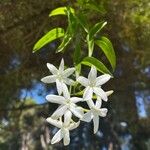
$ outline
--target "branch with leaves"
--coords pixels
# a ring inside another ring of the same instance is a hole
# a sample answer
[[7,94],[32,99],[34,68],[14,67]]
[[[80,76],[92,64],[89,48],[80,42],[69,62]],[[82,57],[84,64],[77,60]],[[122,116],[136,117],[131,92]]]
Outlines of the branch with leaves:
[[[107,113],[107,108],[102,108],[102,100],[107,101],[109,96],[113,91],[109,91],[105,92],[101,86],[107,82],[111,78],[116,66],[116,58],[114,50],[111,42],[108,38],[102,35],[100,37],[99,34],[104,27],[106,26],[107,22],[101,21],[91,26],[87,17],[84,13],[84,9],[83,4],[79,3],[80,7],[75,9],[71,7],[60,7],[55,9],[50,12],[49,17],[53,17],[59,15],[63,15],[67,16],[68,25],[66,30],[60,27],[53,28],[47,33],[34,45],[33,52],[37,52],[45,45],[54,41],[58,39],[62,39],[61,44],[57,47],[56,53],[65,53],[67,46],[72,44],[75,48],[73,54],[73,61],[74,67],[70,68],[65,68],[63,57],[58,69],[53,64],[47,63],[47,66],[52,75],[47,76],[41,79],[42,82],[47,83],[56,83],[58,95],[47,95],[46,98],[49,102],[61,105],[56,109],[56,111],[46,120],[51,124],[61,129],[56,134],[51,141],[52,144],[56,143],[63,139],[64,145],[69,145],[70,141],[69,131],[74,129],[78,127],[81,121],[89,122],[93,119],[94,129],[94,133],[98,132],[99,122],[99,117],[105,117]],[[111,66],[111,70],[108,69],[105,64],[93,55],[95,49],[95,45],[97,45],[106,57]],[[82,72],[82,65],[90,66],[91,68],[87,78],[83,76],[81,76]],[[87,51],[87,56],[82,56],[82,45],[87,45],[88,53]],[[98,10],[97,6],[87,2],[85,6],[90,5],[92,9]],[[80,103],[86,103],[89,108],[84,108]],[[103,74],[97,77],[97,71]],[[78,118],[77,122],[74,121],[74,117]]]

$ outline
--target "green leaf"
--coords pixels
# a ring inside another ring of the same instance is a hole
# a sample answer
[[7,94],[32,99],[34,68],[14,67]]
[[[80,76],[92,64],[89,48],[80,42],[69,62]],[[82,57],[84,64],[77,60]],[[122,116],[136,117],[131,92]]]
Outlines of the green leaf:
[[91,40],[103,27],[108,23],[103,21],[102,21],[98,23],[97,23],[93,26],[89,32],[89,40]]
[[103,37],[100,38],[100,40],[96,40],[95,43],[99,46],[106,56],[110,63],[113,69],[113,72],[116,66],[116,57],[114,49],[112,44],[110,40],[107,38],[103,36]]
[[55,28],[51,30],[47,33],[39,40],[37,42],[34,46],[33,48],[33,52],[35,52],[47,44],[51,42],[52,42],[52,41],[64,36],[64,29],[62,28]]
[[94,47],[94,39],[89,40],[89,35],[88,33],[87,37],[88,51],[88,56],[91,57],[93,53]]
[[86,66],[90,66],[94,65],[97,69],[98,71],[103,73],[113,75],[111,73],[103,63],[97,59],[93,57],[86,57],[82,60],[81,64],[88,65]]
[[67,14],[68,8],[73,15],[75,12],[73,8],[69,7],[60,7],[58,8],[57,8],[51,11],[49,15],[49,17],[57,15],[67,15]]
[[60,45],[57,49],[57,52],[60,52],[64,50],[65,48],[70,42],[72,38],[72,36],[71,36],[67,33],[66,33],[61,44]]
[[76,16],[78,22],[83,28],[88,34],[88,32],[89,29],[87,21],[86,16],[80,13]]

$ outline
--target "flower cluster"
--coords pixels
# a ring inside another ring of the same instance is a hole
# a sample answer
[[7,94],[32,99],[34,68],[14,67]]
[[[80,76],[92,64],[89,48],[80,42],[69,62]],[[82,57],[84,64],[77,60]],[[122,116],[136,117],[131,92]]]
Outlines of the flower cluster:
[[[53,95],[51,94],[46,96],[46,98],[49,102],[59,104],[59,106],[55,111],[50,117],[46,119],[49,123],[61,129],[55,134],[51,141],[51,145],[52,144],[59,142],[62,138],[63,140],[64,145],[68,145],[70,142],[70,135],[69,131],[74,129],[78,127],[81,121],[89,122],[93,119],[94,128],[94,132],[95,134],[98,130],[99,126],[99,117],[105,117],[107,113],[107,108],[101,108],[102,104],[102,100],[107,101],[109,96],[114,91],[108,91],[106,92],[100,87],[104,84],[111,78],[111,76],[107,74],[102,75],[98,77],[97,76],[97,72],[96,67],[92,66],[87,78],[86,78],[82,76],[77,77],[76,81],[73,81],[73,80],[69,78],[75,72],[75,68],[69,68],[65,70],[64,65],[64,60],[62,59],[58,70],[54,65],[47,63],[47,66],[52,75],[47,76],[41,79],[42,82],[47,83],[56,83],[57,91],[58,91],[58,95]],[[83,96],[81,97],[75,97],[75,93],[72,94],[71,91],[68,90],[68,86],[74,86],[76,82],[80,84],[85,88],[83,91]],[[86,109],[78,105],[79,102],[86,102],[89,108],[90,109]],[[73,121],[73,116],[74,116],[78,118],[78,122]]]

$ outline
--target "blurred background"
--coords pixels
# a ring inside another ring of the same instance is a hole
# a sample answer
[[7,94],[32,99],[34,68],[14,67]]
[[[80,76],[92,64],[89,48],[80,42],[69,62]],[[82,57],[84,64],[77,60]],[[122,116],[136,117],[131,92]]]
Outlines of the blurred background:
[[99,0],[95,1],[102,11],[102,13],[95,13],[92,11],[87,12],[92,25],[102,19],[107,21],[108,25],[103,31],[112,42],[117,56],[117,67],[112,80],[103,89],[108,90],[112,89],[115,91],[107,103],[103,105],[109,109],[107,117],[100,119],[100,127],[98,133],[93,135],[93,123],[81,123],[80,127],[71,132],[71,144],[65,148],[62,143],[51,145],[49,143],[52,137],[57,130],[56,128],[46,123],[44,119],[52,114],[57,105],[46,102],[45,97],[48,93],[56,93],[55,85],[46,85],[41,83],[40,79],[49,74],[46,64],[48,62],[58,65],[62,57],[65,57],[65,62],[68,66],[72,66],[72,48],[69,46],[65,54],[55,54],[55,50],[59,44],[59,40],[49,44],[36,53],[32,53],[33,46],[40,37],[54,27],[58,26],[65,27],[67,22],[65,17],[57,17],[49,18],[48,15],[51,10],[57,7],[68,5],[76,6],[76,1],[54,0],[1,0],[0,3],[0,150],[68,150],[150,150],[150,49],[150,0]]

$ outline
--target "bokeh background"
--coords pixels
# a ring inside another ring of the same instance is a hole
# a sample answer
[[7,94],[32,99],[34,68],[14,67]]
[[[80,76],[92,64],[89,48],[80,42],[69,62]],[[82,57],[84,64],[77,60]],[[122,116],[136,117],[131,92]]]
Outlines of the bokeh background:
[[36,53],[32,53],[33,44],[45,33],[54,27],[59,26],[65,27],[67,23],[65,17],[57,17],[49,18],[48,15],[51,10],[57,7],[68,5],[76,6],[76,1],[54,0],[1,0],[0,3],[0,150],[56,150],[65,149],[74,150],[150,150],[150,48],[150,0],[99,0],[95,1],[101,8],[103,13],[95,13],[92,11],[87,12],[92,23],[95,23],[102,19],[107,21],[109,25],[102,31],[112,40],[117,57],[117,67],[112,80],[108,82],[105,88],[107,90],[113,89],[115,92],[109,99],[108,103],[103,105],[109,109],[108,117],[100,119],[100,127],[98,132],[95,136],[92,131],[93,127],[92,123],[81,123],[80,127],[71,132],[71,144],[65,148],[61,142],[55,145],[50,145],[49,143],[53,135],[58,130],[44,121],[54,110],[58,106],[46,102],[45,98],[46,94],[56,92],[55,86],[42,84],[40,79],[49,73],[45,63],[49,62],[58,65],[63,56],[67,65],[72,67],[72,48],[69,46],[65,54],[55,54],[55,49],[57,48],[59,41],[49,44]]

